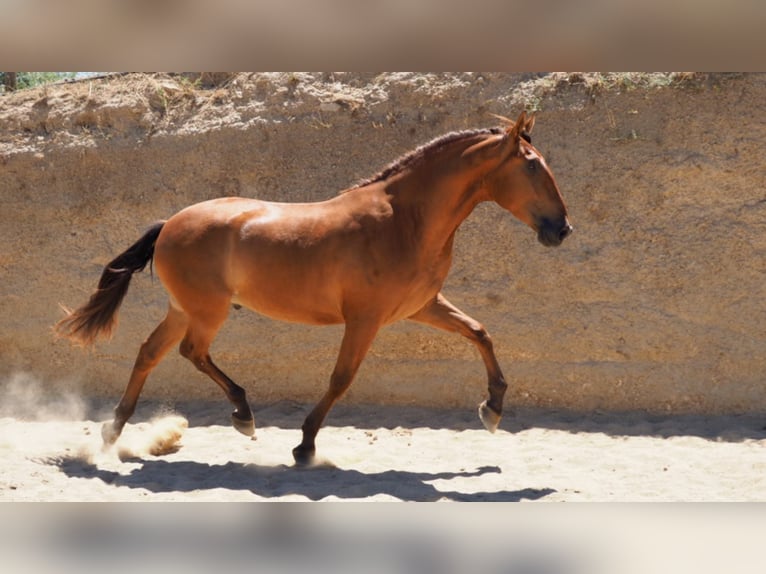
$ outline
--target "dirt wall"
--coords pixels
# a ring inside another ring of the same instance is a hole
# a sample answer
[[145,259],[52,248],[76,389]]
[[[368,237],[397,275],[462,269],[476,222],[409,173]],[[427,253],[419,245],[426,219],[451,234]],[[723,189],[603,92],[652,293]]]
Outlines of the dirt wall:
[[[47,385],[117,398],[123,389],[139,344],[164,314],[166,300],[162,286],[147,273],[134,277],[114,339],[86,352],[54,339],[49,328],[61,315],[58,304],[79,305],[89,296],[105,263],[135,240],[147,225],[195,202],[222,195],[242,195],[282,201],[318,201],[373,173],[409,149],[449,130],[496,125],[489,112],[514,116],[525,106],[539,109],[533,142],[546,156],[568,204],[576,233],[557,250],[543,248],[529,229],[494,204],[482,204],[458,231],[453,268],[443,291],[457,305],[487,326],[511,386],[506,403],[564,408],[690,412],[766,411],[763,374],[766,363],[766,232],[766,196],[763,154],[766,131],[766,75],[646,77],[500,74],[223,74],[199,76],[133,75],[30,90],[0,97],[0,318],[0,378],[31,372]],[[383,330],[344,401],[473,408],[484,397],[485,375],[479,355],[467,341],[417,325],[402,323]],[[314,401],[325,389],[343,328],[311,327],[273,322],[245,310],[234,311],[211,350],[219,365],[248,390],[254,404],[283,400]],[[174,353],[150,376],[145,395],[173,398],[223,398],[217,387]]]

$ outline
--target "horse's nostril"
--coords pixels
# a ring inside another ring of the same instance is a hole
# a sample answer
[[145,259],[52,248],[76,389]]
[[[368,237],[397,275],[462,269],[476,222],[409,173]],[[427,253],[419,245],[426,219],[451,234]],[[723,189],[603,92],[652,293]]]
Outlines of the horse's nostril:
[[559,234],[559,239],[562,241],[572,233],[573,229],[574,228],[570,225],[572,224],[567,223],[561,230]]

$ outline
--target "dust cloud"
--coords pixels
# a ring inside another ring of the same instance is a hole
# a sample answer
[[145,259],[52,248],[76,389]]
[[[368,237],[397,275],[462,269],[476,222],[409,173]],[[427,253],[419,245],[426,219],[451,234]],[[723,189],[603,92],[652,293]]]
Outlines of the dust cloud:
[[84,418],[88,410],[88,403],[76,393],[51,391],[56,385],[45,385],[36,377],[27,373],[15,373],[0,382],[0,417],[11,417],[19,419],[38,422],[72,420],[80,420]]
[[[111,421],[111,413],[94,407],[87,399],[75,392],[67,391],[55,392],[55,384],[46,384],[34,375],[19,372],[0,382],[0,419],[6,418],[36,423],[95,420],[105,420],[108,425]],[[116,455],[121,461],[148,456],[160,456],[177,452],[181,447],[181,440],[188,425],[187,419],[171,411],[164,410],[147,422],[126,425],[123,435],[113,447],[107,448],[90,431],[84,430],[81,439],[74,443],[71,438],[45,436],[41,441],[59,441],[62,452],[76,453],[75,458],[90,463]],[[14,443],[13,437],[4,437],[4,443]],[[31,426],[28,432],[35,432]]]
[[160,456],[177,452],[181,447],[181,440],[185,431],[188,427],[188,420],[180,415],[172,414],[166,414],[154,418],[148,422],[138,425],[137,432],[132,432],[120,438],[115,446],[120,459],[141,458],[147,455]]

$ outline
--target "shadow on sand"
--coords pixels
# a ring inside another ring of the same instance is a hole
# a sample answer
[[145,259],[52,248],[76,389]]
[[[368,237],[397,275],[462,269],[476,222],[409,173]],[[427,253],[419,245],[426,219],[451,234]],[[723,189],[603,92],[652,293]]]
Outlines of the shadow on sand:
[[192,461],[136,460],[142,465],[126,474],[100,468],[91,462],[77,457],[57,457],[44,462],[56,466],[70,478],[98,479],[110,485],[147,490],[156,493],[189,492],[219,488],[234,491],[248,491],[265,498],[279,497],[289,495],[301,495],[311,500],[319,500],[330,497],[362,499],[381,494],[403,501],[474,501],[515,502],[523,500],[537,500],[556,492],[549,488],[536,489],[530,488],[512,491],[465,493],[437,490],[430,481],[477,477],[490,473],[501,473],[500,468],[492,466],[479,468],[475,471],[430,473],[393,470],[377,473],[367,473],[325,465],[302,467],[280,465],[268,466],[231,462],[224,464],[209,464]]

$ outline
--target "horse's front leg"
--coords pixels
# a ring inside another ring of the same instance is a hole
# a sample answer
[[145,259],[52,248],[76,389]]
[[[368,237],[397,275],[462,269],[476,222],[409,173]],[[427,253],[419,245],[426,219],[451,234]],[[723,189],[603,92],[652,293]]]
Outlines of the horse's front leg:
[[487,370],[489,398],[479,405],[479,416],[485,427],[491,432],[496,432],[502,413],[504,395],[507,388],[501,369],[495,356],[491,339],[485,328],[479,322],[462,312],[439,293],[435,298],[419,311],[410,317],[411,320],[430,325],[451,332],[459,333],[473,342],[479,350]]
[[349,387],[362,361],[366,355],[378,331],[380,323],[376,321],[351,321],[347,322],[337,361],[331,377],[328,390],[319,402],[306,418],[302,426],[303,437],[301,442],[292,452],[296,463],[300,465],[308,464],[313,461],[316,449],[315,444],[315,438],[327,414],[333,405]]

